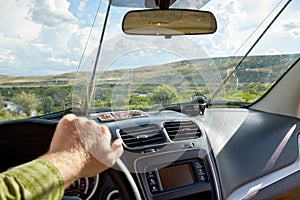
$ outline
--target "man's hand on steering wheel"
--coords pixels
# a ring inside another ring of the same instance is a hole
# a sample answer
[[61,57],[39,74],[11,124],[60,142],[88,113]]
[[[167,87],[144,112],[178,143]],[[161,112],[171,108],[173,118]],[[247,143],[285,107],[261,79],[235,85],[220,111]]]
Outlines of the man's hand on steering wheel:
[[109,130],[106,126],[100,125],[94,121],[83,117],[77,117],[74,115],[70,114],[63,117],[58,124],[52,140],[49,151],[44,155],[39,158],[50,162],[60,171],[64,181],[64,188],[68,187],[75,179],[93,176],[102,172],[113,165],[122,154],[123,153],[122,140],[118,139],[111,143],[111,134]]

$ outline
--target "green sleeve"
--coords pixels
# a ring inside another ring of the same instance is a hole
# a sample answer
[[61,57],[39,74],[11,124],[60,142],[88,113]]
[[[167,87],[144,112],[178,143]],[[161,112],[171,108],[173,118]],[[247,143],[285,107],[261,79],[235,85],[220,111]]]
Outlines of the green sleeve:
[[35,199],[39,200],[41,199],[45,200],[49,199],[54,200],[62,198],[64,191],[63,180],[59,171],[50,163],[46,161],[37,159],[19,166],[10,169],[0,174],[0,199],[2,200],[15,199],[13,200],[24,199],[30,199],[34,200]]

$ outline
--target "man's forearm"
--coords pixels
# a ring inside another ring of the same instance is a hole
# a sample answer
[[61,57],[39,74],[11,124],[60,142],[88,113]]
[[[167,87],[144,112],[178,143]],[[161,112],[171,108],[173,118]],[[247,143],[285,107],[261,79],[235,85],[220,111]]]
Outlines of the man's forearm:
[[61,199],[64,193],[63,180],[59,171],[50,163],[44,160],[37,159],[28,163],[18,166],[0,174],[0,199],[6,200],[7,199],[48,199],[50,200]]
[[71,184],[72,184],[74,180],[80,178],[80,174],[83,169],[87,163],[90,156],[91,155],[85,154],[83,150],[78,149],[79,147],[78,148],[74,148],[70,149],[67,151],[58,152],[54,153],[47,153],[41,156],[39,159],[44,160],[50,163],[57,168],[60,173],[62,177],[64,188],[66,188]]

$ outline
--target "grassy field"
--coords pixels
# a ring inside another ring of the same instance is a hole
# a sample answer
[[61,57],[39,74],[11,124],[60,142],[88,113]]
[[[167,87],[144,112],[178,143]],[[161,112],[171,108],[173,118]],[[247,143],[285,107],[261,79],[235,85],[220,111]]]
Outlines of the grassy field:
[[67,73],[65,74],[57,75],[37,76],[0,76],[0,86],[5,87],[32,87],[40,86],[61,85],[71,85],[73,84],[76,77],[76,73]]

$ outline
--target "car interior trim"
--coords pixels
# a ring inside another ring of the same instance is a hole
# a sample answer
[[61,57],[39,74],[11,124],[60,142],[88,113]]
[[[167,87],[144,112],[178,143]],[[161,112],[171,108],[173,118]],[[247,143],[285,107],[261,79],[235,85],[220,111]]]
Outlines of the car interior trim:
[[269,186],[295,173],[300,171],[300,147],[299,149],[300,143],[300,135],[298,135],[298,156],[295,162],[292,164],[286,167],[274,172],[250,182],[240,187],[233,192],[232,192],[228,198],[228,200],[243,199],[247,199],[256,195],[259,191],[260,190]]

